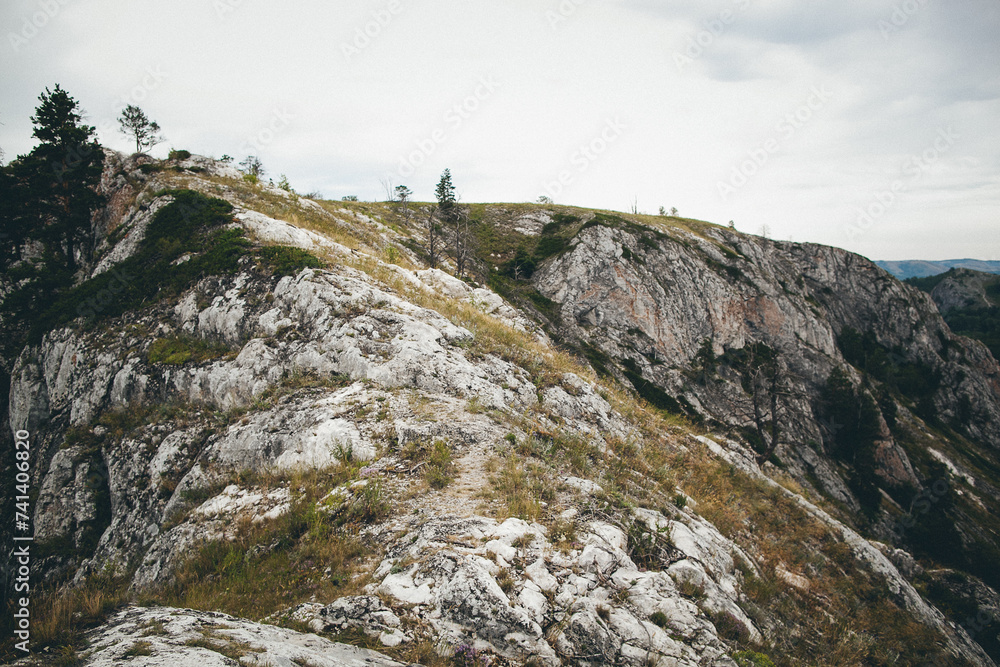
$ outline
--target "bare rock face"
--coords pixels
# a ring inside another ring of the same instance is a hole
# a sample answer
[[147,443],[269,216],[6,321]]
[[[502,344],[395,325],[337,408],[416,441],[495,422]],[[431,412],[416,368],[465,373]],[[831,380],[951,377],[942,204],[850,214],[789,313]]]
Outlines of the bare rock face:
[[[549,664],[564,662],[595,664],[645,664],[649,656],[683,665],[730,664],[710,618],[729,613],[752,637],[761,635],[739,605],[740,576],[734,563],[741,551],[703,520],[681,512],[674,521],[654,512],[639,509],[635,518],[672,539],[675,562],[662,572],[641,570],[630,558],[628,538],[619,527],[599,520],[579,520],[579,546],[567,552],[554,548],[544,527],[513,518],[501,523],[481,517],[436,519],[422,524],[401,523],[391,527],[407,536],[395,544],[375,573],[374,590],[432,625],[435,634],[453,645],[466,643],[511,659],[526,652]],[[650,620],[658,614],[666,621],[663,628]],[[698,590],[699,603],[685,596]],[[401,569],[397,563],[413,563]],[[556,626],[559,632],[543,631]]]
[[[352,268],[354,252],[322,235],[239,206],[234,220],[257,240],[313,249],[345,260],[278,279],[245,257],[234,275],[207,277],[171,300],[122,316],[100,331],[73,326],[50,332],[12,364],[8,425],[35,437],[35,539],[58,548],[36,563],[38,577],[78,584],[97,571],[124,576],[134,591],[156,591],[205,542],[235,540],[242,529],[293,519],[303,500],[296,474],[344,466],[351,477],[323,489],[307,516],[327,527],[383,484],[391,506],[377,519],[348,527],[373,555],[353,566],[350,595],[304,602],[265,619],[330,635],[362,632],[395,657],[421,641],[445,657],[458,648],[488,654],[501,664],[661,665],[734,667],[737,648],[768,645],[783,628],[747,598],[747,580],[774,575],[788,597],[812,595],[814,573],[770,562],[738,545],[744,528],[720,531],[672,481],[655,497],[627,496],[628,475],[603,477],[610,466],[629,467],[624,451],[647,447],[634,405],[575,364],[550,360],[551,341],[536,321],[489,289],[468,284],[437,269],[411,271],[367,257],[374,270]],[[538,291],[560,305],[562,339],[591,347],[679,399],[691,411],[730,427],[745,426],[749,397],[736,373],[694,368],[706,340],[714,356],[761,342],[777,352],[789,383],[784,442],[777,453],[793,475],[820,486],[849,513],[857,505],[840,467],[826,454],[815,398],[833,367],[845,364],[836,339],[844,326],[874,332],[880,342],[940,371],[942,382],[932,401],[946,415],[966,396],[975,418],[968,431],[998,445],[1000,373],[979,348],[951,335],[927,314],[934,307],[854,256],[830,249],[758,242],[720,230],[666,235],[598,224],[585,227],[567,252],[544,264],[533,278]],[[401,665],[395,659],[307,634],[210,612],[128,607],[91,632],[84,665],[108,664]],[[992,664],[961,629],[952,628],[900,573],[920,570],[904,552],[884,552],[826,511],[768,478],[774,469],[736,440],[687,435],[658,445],[681,459],[701,444],[725,469],[795,498],[831,540],[842,542],[911,617],[938,633],[951,653],[972,664]],[[171,200],[152,193],[171,182],[162,175],[117,202],[101,223],[119,239],[94,274],[135,251],[150,219]],[[515,518],[490,491],[498,467],[510,463],[523,475],[539,461],[535,474],[548,488],[536,522]],[[920,486],[913,463],[882,417],[874,466],[887,484]],[[434,445],[448,455],[454,479],[439,490],[404,452]],[[211,343],[218,352],[201,361],[169,363],[150,354],[155,340]],[[549,365],[481,342],[468,314],[485,317],[501,341],[527,345]],[[513,226],[528,239],[545,233],[553,218],[539,213],[520,216]],[[391,229],[368,215],[343,210],[338,214],[384,242]],[[119,160],[123,176],[104,183],[109,193],[135,187],[138,165]],[[980,494],[972,468],[939,452],[933,456]],[[196,156],[183,164],[224,181],[232,169]],[[231,187],[192,178],[194,187],[242,201]],[[664,457],[646,479],[672,479],[674,459]],[[560,448],[585,450],[570,471]],[[315,203],[297,204],[320,216],[334,215]],[[266,196],[294,203],[290,194],[267,188]],[[995,602],[985,585],[973,597]],[[852,385],[863,388],[861,373],[851,372]],[[900,418],[917,422],[905,405]],[[276,548],[261,542],[247,552]]]
[[997,282],[997,275],[965,269],[956,269],[946,274],[944,278],[934,287],[930,294],[941,313],[945,314],[956,308],[987,308],[996,304],[996,298],[987,294],[986,286]]
[[[633,369],[637,375],[677,398],[679,409],[738,428],[748,426],[753,411],[740,378],[727,369],[706,368],[697,358],[704,345],[717,357],[761,343],[775,352],[786,384],[783,419],[784,436],[777,453],[801,480],[817,480],[825,492],[852,506],[855,500],[822,448],[830,433],[821,414],[820,390],[834,367],[848,367],[836,339],[847,328],[873,333],[883,348],[900,351],[893,362],[922,364],[943,379],[932,400],[941,418],[954,421],[959,413],[975,416],[960,423],[969,436],[1000,450],[1000,369],[981,344],[951,334],[926,296],[902,284],[865,259],[835,248],[757,240],[714,227],[699,235],[673,230],[672,235],[601,224],[585,226],[565,253],[541,267],[532,278],[537,290],[561,306],[560,334],[598,350]],[[920,486],[906,452],[882,422],[875,471],[888,486]]]
[[91,649],[80,664],[90,667],[109,667],[124,663],[146,666],[202,665],[222,667],[235,664],[290,667],[306,664],[322,667],[404,667],[402,663],[374,651],[338,643],[313,635],[239,619],[220,613],[161,607],[151,608],[130,607],[118,613],[107,623],[90,634]]

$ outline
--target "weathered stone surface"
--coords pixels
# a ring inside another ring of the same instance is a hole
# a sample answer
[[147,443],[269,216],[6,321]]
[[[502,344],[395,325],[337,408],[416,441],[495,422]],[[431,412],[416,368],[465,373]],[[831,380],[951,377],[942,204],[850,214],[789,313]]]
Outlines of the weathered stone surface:
[[87,667],[108,667],[126,662],[132,665],[173,667],[177,665],[229,666],[237,663],[229,655],[241,654],[240,664],[285,667],[307,664],[319,667],[404,667],[401,663],[377,652],[337,643],[319,637],[269,625],[255,623],[219,613],[162,607],[150,608],[129,607],[113,616],[107,623],[89,634],[90,648],[81,664]]
[[[739,583],[732,557],[725,557],[726,549],[739,551],[707,524],[686,516],[672,522],[647,510],[639,510],[638,519],[685,533],[684,547],[706,559],[706,565],[683,560],[664,571],[641,572],[626,553],[627,539],[621,528],[599,521],[588,522],[580,538],[582,547],[564,555],[550,544],[542,527],[514,519],[499,523],[485,518],[431,520],[410,531],[407,541],[376,570],[374,588],[382,595],[415,610],[453,643],[470,642],[501,655],[517,655],[518,650],[529,650],[548,661],[561,660],[602,664],[617,658],[628,664],[644,664],[646,654],[675,660],[677,665],[698,665],[706,655],[717,659],[725,653],[706,612],[728,611],[745,624],[753,636],[760,637],[752,621],[739,609]],[[699,572],[705,595],[700,607],[681,595],[676,583],[685,564]],[[434,555],[393,574],[395,563],[430,553]],[[647,621],[657,611],[667,615],[669,633]],[[540,625],[555,622],[563,628],[555,637],[542,634]],[[510,589],[501,589],[496,582],[503,577]],[[627,600],[626,606],[612,601],[613,595]],[[670,633],[683,637],[684,641],[671,640]],[[697,653],[688,645],[688,641],[698,644]],[[506,567],[496,565],[502,557]]]
[[[717,355],[761,342],[777,352],[788,384],[782,424],[784,437],[777,453],[802,483],[819,482],[824,492],[856,508],[857,504],[834,465],[813,450],[825,440],[817,395],[834,367],[847,365],[835,341],[844,327],[874,333],[881,346],[904,351],[901,361],[925,364],[943,377],[933,403],[943,419],[952,419],[963,409],[977,418],[963,426],[971,436],[994,448],[1000,448],[1000,368],[981,344],[951,334],[928,296],[902,284],[865,259],[842,250],[809,244],[780,243],[743,235],[720,228],[703,229],[699,235],[674,230],[653,240],[633,229],[596,225],[583,228],[568,251],[541,267],[532,277],[537,290],[561,306],[561,335],[595,347],[614,359],[633,362],[645,378],[695,407],[699,413],[738,428],[750,422],[749,398],[736,376],[696,369],[695,357],[705,340]],[[876,472],[888,485],[920,486],[906,453],[883,424],[876,457]]]
[[[358,628],[388,648],[431,639],[443,654],[464,643],[518,665],[531,655],[544,664],[711,665],[733,667],[730,645],[712,620],[735,619],[753,640],[768,641],[778,630],[759,608],[746,614],[742,573],[764,567],[697,513],[697,504],[678,489],[683,511],[661,498],[650,508],[608,509],[605,492],[618,493],[618,480],[576,469],[548,469],[558,500],[543,506],[548,521],[564,524],[558,537],[540,523],[480,516],[496,509],[478,493],[489,486],[491,456],[508,457],[532,436],[580,439],[611,460],[614,439],[642,444],[641,431],[614,407],[617,400],[578,373],[555,373],[540,380],[532,369],[477,350],[472,333],[442,314],[409,301],[458,300],[546,345],[549,340],[536,323],[496,294],[434,269],[413,272],[368,257],[379,268],[372,275],[343,265],[276,278],[245,261],[237,275],[206,278],[176,299],[126,316],[105,331],[67,328],[51,332],[13,365],[9,425],[38,432],[36,537],[90,549],[42,566],[79,582],[98,568],[131,575],[135,590],[168,582],[178,564],[205,540],[232,539],[238,525],[275,521],[289,510],[297,489],[231,484],[237,472],[287,475],[293,470],[364,461],[357,477],[328,490],[316,510],[333,516],[380,483],[396,491],[388,519],[364,527],[359,538],[383,551],[384,557],[360,566],[370,582],[362,595],[305,603],[279,614],[325,633]],[[760,341],[779,351],[792,379],[787,441],[777,453],[793,475],[816,483],[849,512],[856,504],[839,466],[825,452],[814,399],[831,368],[844,363],[834,341],[842,326],[874,331],[887,347],[905,343],[910,355],[942,372],[942,387],[933,400],[946,417],[968,395],[986,442],[996,444],[998,376],[983,352],[941,329],[928,304],[850,254],[825,248],[766,243],[717,229],[640,242],[635,229],[585,228],[566,253],[544,264],[534,276],[538,291],[561,304],[565,339],[589,344],[616,360],[631,359],[644,376],[726,426],[746,425],[747,394],[732,373],[698,382],[691,361],[706,338],[716,354]],[[87,664],[111,664],[138,641],[149,641],[152,655],[129,658],[138,664],[224,664],[219,652],[185,643],[191,638],[247,644],[246,664],[395,664],[379,654],[363,653],[306,635],[203,612],[128,609],[91,634],[95,649]],[[676,448],[716,457],[790,496],[841,540],[913,617],[943,633],[951,652],[970,664],[992,664],[961,629],[951,628],[905,579],[920,570],[907,553],[869,542],[821,508],[775,484],[747,445],[720,437],[685,438]],[[256,240],[293,245],[344,259],[361,255],[319,234],[245,208],[225,186],[193,179],[193,187],[234,200],[237,222]],[[180,335],[226,344],[231,351],[207,361],[174,366],[150,363],[147,352],[153,339]],[[115,215],[130,232],[106,257],[128,256],[154,212],[169,202],[148,193],[171,182],[159,174]],[[400,451],[441,441],[456,462],[455,481],[444,491],[427,491],[420,463],[405,460]],[[884,422],[875,458],[882,480],[919,485],[913,465]],[[301,204],[385,242],[394,232],[374,218],[344,209],[334,213],[309,202]],[[667,541],[656,563],[633,557],[629,527],[636,523]],[[989,492],[971,468],[931,449],[968,494]],[[112,410],[130,411],[138,425],[120,437],[94,421]],[[814,589],[806,573],[778,566],[777,579],[806,596]],[[551,218],[533,213],[514,222],[526,236],[537,235]],[[223,177],[233,169],[194,157],[191,163]],[[144,629],[162,622],[168,634],[143,636]],[[136,183],[143,182],[135,163],[122,164]],[[289,193],[263,186],[268,194],[293,201]],[[993,605],[990,590],[969,593]],[[141,402],[174,410],[142,412]],[[70,425],[77,440],[63,443]]]

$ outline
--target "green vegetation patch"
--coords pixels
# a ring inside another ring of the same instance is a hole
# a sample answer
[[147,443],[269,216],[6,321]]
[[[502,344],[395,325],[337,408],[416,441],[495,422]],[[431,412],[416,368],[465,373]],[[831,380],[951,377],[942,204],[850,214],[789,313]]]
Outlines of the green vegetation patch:
[[[354,522],[346,524],[334,509],[319,501],[328,491],[356,478],[360,464],[342,464],[327,470],[298,472],[286,483],[296,496],[289,511],[274,521],[238,526],[235,539],[211,541],[198,548],[178,569],[174,580],[151,596],[161,604],[200,609],[216,609],[238,616],[255,620],[312,598],[332,600],[352,592],[352,585],[363,583],[355,579],[356,567],[369,552],[356,533],[366,523],[384,517],[387,506],[382,497],[364,512],[358,512]],[[370,480],[366,488],[381,490],[381,484]]]
[[732,657],[739,667],[775,667],[775,663],[766,655],[762,653],[751,651],[740,651],[733,654]]
[[845,327],[838,336],[837,343],[845,359],[854,367],[875,379],[886,384],[889,388],[910,399],[916,404],[916,413],[926,420],[935,423],[937,417],[932,398],[941,384],[941,373],[920,360],[912,361],[905,357],[905,351],[901,348],[890,349],[879,343],[873,332],[869,331],[863,334],[850,327]]
[[156,339],[150,346],[147,352],[147,360],[149,364],[183,365],[187,363],[200,363],[219,358],[234,352],[228,345],[191,336],[182,336]]
[[258,257],[272,269],[275,275],[280,276],[296,275],[304,269],[309,268],[318,269],[324,266],[322,261],[313,254],[299,248],[287,246],[266,246],[257,251]]
[[71,289],[36,319],[29,335],[30,342],[38,343],[46,332],[82,316],[90,326],[141,307],[156,300],[181,293],[204,276],[233,274],[237,271],[239,259],[246,254],[250,244],[239,229],[219,229],[232,221],[232,206],[226,202],[187,189],[161,192],[173,196],[174,201],[157,212],[150,223],[139,251],[110,270]]
[[685,415],[680,403],[661,388],[643,377],[637,363],[630,359],[622,359],[623,373],[641,397],[654,407],[676,415]]
[[555,499],[556,488],[551,484],[552,477],[544,467],[532,461],[523,461],[519,456],[511,455],[502,461],[502,466],[495,470],[489,479],[493,497],[500,502],[504,509],[502,513],[525,520],[537,520],[543,513],[543,502],[548,503]]
[[[151,221],[137,253],[106,272],[69,290],[34,321],[29,340],[37,344],[45,333],[82,316],[88,327],[164,298],[180,294],[205,276],[232,275],[238,270],[240,259],[251,253],[251,243],[244,236],[243,230],[221,228],[232,222],[232,207],[227,202],[189,190],[172,190],[159,193],[172,196],[174,201],[157,212]],[[308,252],[294,247],[273,246],[258,249],[255,254],[261,262],[279,276],[292,275],[305,268],[322,268],[321,260]],[[186,363],[175,358],[164,363]],[[199,356],[203,351],[193,350],[193,357]]]
[[432,488],[440,490],[449,485],[454,478],[455,470],[451,450],[443,440],[436,440],[433,445],[427,461],[425,476],[428,483]]

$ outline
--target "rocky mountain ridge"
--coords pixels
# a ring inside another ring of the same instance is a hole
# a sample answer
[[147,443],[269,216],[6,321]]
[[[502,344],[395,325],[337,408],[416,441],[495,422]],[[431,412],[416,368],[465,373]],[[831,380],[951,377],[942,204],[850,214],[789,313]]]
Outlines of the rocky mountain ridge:
[[[315,632],[425,664],[758,664],[890,664],[927,655],[928,664],[991,664],[987,628],[945,618],[933,577],[904,550],[898,527],[926,518],[904,500],[934,488],[929,459],[948,471],[950,514],[971,544],[995,545],[993,527],[979,518],[993,509],[1000,368],[982,345],[951,335],[928,299],[850,253],[816,246],[772,243],[694,221],[651,221],[565,208],[473,206],[480,249],[471,283],[423,265],[421,225],[400,206],[315,202],[267,185],[250,185],[232,167],[198,156],[165,164],[111,155],[103,186],[111,201],[94,230],[97,256],[85,285],[107,286],[10,362],[9,427],[32,433],[38,573],[52,590],[116,592],[120,600],[172,605],[159,611],[133,606],[75,638],[52,632],[86,664],[103,664],[126,652],[142,664],[219,656],[249,664],[344,664],[366,658],[297,633]],[[835,368],[844,368],[850,392],[879,401],[873,457],[881,503],[867,515],[852,477],[864,462],[835,458],[837,423],[821,396]],[[157,295],[126,309],[124,300],[143,279],[121,268],[147,251],[166,220],[200,220],[206,211],[216,217],[195,246],[178,237]],[[780,399],[764,432],[781,434],[766,458],[752,435],[756,368],[736,351],[755,349],[765,371],[780,374]],[[911,390],[896,376],[926,369],[939,378],[932,392]],[[72,624],[72,611],[50,602],[52,625]],[[975,611],[993,609],[995,592],[982,583]],[[181,609],[222,610],[251,622]],[[288,581],[278,590],[261,590],[261,580]],[[132,286],[111,294],[114,279]]]
[[966,259],[932,261],[925,260],[877,261],[875,263],[900,280],[915,278],[930,277],[944,273],[951,269],[964,269],[992,273],[1000,273],[1000,261],[994,260]]

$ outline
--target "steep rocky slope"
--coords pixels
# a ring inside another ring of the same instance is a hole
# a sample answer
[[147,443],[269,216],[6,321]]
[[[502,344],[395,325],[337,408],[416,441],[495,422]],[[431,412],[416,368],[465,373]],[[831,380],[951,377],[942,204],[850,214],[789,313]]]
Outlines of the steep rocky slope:
[[992,260],[958,259],[954,260],[933,261],[919,260],[885,261],[876,261],[879,266],[901,280],[907,280],[913,278],[919,278],[932,277],[946,272],[951,269],[965,269],[979,272],[1000,273],[1000,261]]
[[1000,275],[965,269],[955,269],[933,277],[908,279],[907,283],[930,294],[942,315],[953,331],[982,342],[988,347],[995,358],[1000,358]]
[[[953,515],[964,516],[962,539],[988,541],[990,528],[975,512],[991,512],[999,369],[983,347],[951,335],[928,302],[859,258],[827,247],[776,245],[691,221],[649,226],[603,213],[513,206],[473,207],[481,285],[423,266],[421,228],[413,212],[389,205],[314,202],[265,185],[250,185],[228,166],[200,157],[164,164],[111,155],[104,185],[112,203],[95,224],[96,259],[68,314],[52,313],[52,326],[10,361],[9,431],[31,433],[37,640],[86,664],[237,660],[245,664],[669,664],[995,664],[983,649],[990,625],[949,622],[934,585],[957,573],[923,566],[875,536],[904,545],[891,523],[923,515],[886,497],[881,509],[865,515],[849,483],[851,466],[825,453],[820,391],[835,366],[849,367],[841,349],[844,328],[874,335],[879,349],[907,350],[898,366],[924,364],[943,377],[933,394],[910,397],[892,387],[896,430],[882,417],[877,460],[880,483],[895,494],[934,489],[924,458],[946,461]],[[734,352],[759,343],[776,352],[783,379],[780,444],[763,467],[745,433],[749,397]],[[930,404],[946,424],[965,396],[974,419],[942,436],[915,413]],[[878,393],[858,369],[848,370],[859,391]],[[990,588],[962,575],[986,601]],[[702,426],[668,413],[676,407]],[[337,641],[381,651],[365,653]]]
[[[828,494],[849,505],[853,501],[823,452],[822,413],[816,400],[833,367],[850,365],[841,349],[845,330],[870,334],[874,341],[861,354],[887,353],[888,364],[937,378],[933,392],[922,385],[898,396],[897,410],[923,409],[991,451],[1000,446],[1000,370],[984,346],[952,335],[928,298],[889,277],[865,259],[834,248],[751,239],[723,229],[679,236],[626,228],[623,221],[608,219],[576,234],[572,247],[538,271],[532,279],[540,292],[560,306],[556,323],[564,336],[595,348],[667,391],[694,415],[706,416],[733,427],[747,423],[752,395],[739,383],[740,364],[725,358],[728,352],[761,343],[775,353],[783,390],[782,435],[776,452],[801,480],[813,474]],[[890,486],[918,485],[906,453],[885,430],[876,459],[878,475]]]
[[964,309],[977,310],[1000,306],[1000,290],[997,286],[1000,282],[1000,275],[965,269],[955,269],[931,278],[913,279],[907,282],[929,293],[942,314],[947,316],[951,311]]

